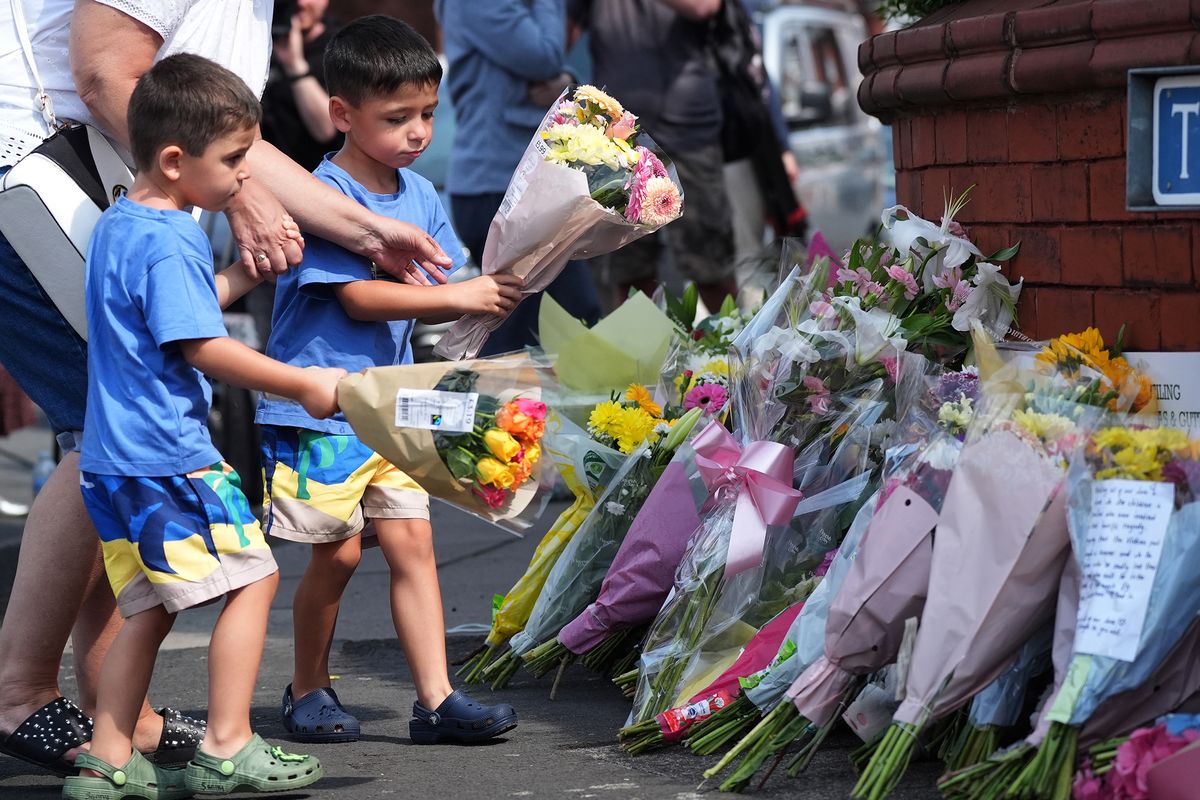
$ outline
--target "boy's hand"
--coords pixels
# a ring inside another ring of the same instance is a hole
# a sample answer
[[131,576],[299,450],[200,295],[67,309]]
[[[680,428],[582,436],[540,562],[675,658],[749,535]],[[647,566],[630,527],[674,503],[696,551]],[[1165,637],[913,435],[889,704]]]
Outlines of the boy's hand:
[[496,274],[482,276],[457,284],[453,284],[454,289],[460,293],[460,303],[462,314],[476,313],[494,314],[502,317],[509,314],[521,300],[523,296],[521,290],[524,282],[522,278],[511,274]]
[[296,398],[310,415],[318,419],[330,417],[338,412],[337,391],[338,382],[347,374],[346,370],[339,368],[318,368],[312,367],[305,370],[309,375],[307,383],[300,395]]

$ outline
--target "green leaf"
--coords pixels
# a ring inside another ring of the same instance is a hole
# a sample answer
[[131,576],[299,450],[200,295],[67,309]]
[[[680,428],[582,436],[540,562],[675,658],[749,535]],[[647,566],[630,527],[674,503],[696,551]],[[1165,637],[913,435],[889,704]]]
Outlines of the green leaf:
[[444,453],[445,461],[452,475],[457,479],[467,478],[475,474],[475,463],[473,457],[468,453],[461,449],[454,449]]
[[733,314],[737,308],[736,302],[732,295],[726,295],[718,313],[719,316],[729,316]]
[[1020,246],[1020,241],[1009,247],[998,251],[986,259],[989,262],[1001,262],[1006,261],[1014,257],[1019,252]]

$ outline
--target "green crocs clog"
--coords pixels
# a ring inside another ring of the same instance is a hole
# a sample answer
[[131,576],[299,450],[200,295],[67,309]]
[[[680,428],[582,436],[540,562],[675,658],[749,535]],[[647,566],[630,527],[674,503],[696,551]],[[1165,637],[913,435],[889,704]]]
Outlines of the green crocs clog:
[[183,772],[186,787],[196,794],[221,795],[236,792],[277,792],[293,790],[308,786],[323,777],[323,770],[319,760],[311,756],[285,753],[280,747],[269,745],[256,733],[237,754],[227,759],[217,758],[198,750]]
[[86,753],[79,754],[74,761],[75,767],[100,773],[104,777],[95,777],[80,775],[67,777],[63,791],[63,800],[120,800],[124,798],[142,798],[146,800],[180,800],[191,797],[193,793],[185,786],[184,773],[181,769],[172,770],[163,768],[151,763],[135,749],[125,766],[118,768]]

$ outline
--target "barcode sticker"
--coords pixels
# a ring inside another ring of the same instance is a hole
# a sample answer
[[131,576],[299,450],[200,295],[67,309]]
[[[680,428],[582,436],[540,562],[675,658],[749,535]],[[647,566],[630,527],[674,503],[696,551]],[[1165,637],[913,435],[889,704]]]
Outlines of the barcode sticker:
[[478,394],[432,390],[400,389],[397,394],[395,423],[397,427],[406,427],[457,433],[465,433],[473,430]]

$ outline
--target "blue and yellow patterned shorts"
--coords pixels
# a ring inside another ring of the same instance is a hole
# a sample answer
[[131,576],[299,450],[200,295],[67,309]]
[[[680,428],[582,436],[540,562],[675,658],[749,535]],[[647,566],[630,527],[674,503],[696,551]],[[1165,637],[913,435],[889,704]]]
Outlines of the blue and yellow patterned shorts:
[[242,489],[239,477],[229,464],[221,463],[180,476],[158,477],[115,476],[81,472],[81,486],[84,502],[101,538],[106,572],[123,616],[128,617],[162,604],[171,613],[202,604],[276,573],[277,566]]
[[359,534],[373,535],[370,519],[429,519],[429,496],[413,479],[361,442],[357,437],[268,425],[261,427],[265,485],[264,526],[269,536],[313,544],[343,540]]

